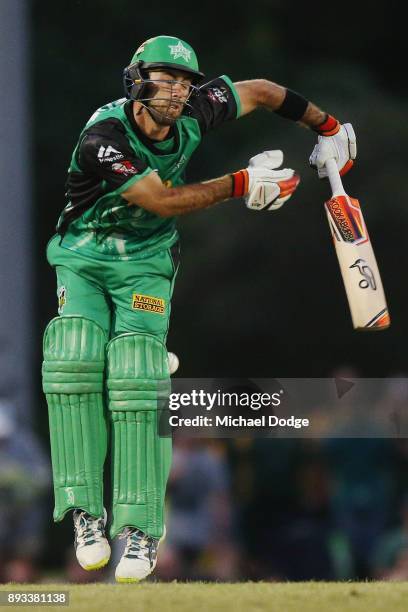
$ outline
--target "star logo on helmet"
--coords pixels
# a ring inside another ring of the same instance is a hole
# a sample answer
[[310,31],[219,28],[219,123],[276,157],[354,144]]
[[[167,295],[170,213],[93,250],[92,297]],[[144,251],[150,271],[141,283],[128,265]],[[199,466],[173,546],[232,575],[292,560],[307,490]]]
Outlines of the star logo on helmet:
[[182,58],[187,62],[189,62],[191,58],[191,51],[184,46],[180,40],[177,45],[169,45],[170,50],[170,54],[174,57],[174,59]]

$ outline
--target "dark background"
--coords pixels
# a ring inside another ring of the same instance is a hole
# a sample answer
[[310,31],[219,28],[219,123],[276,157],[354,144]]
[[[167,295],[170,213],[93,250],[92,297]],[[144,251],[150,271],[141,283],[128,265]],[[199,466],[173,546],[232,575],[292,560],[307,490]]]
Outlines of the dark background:
[[387,332],[360,334],[353,331],[348,307],[323,207],[330,188],[308,167],[308,158],[315,143],[315,134],[262,109],[209,135],[190,164],[188,178],[194,182],[245,167],[250,156],[267,149],[280,148],[285,152],[285,164],[301,173],[302,182],[294,198],[277,213],[253,213],[237,200],[179,219],[182,242],[182,264],[176,285],[168,347],[180,355],[183,376],[329,376],[338,366],[351,365],[360,376],[382,376],[405,371],[407,329],[405,271],[407,260],[405,245],[408,187],[405,178],[405,145],[408,133],[405,117],[406,82],[401,67],[407,49],[403,22],[396,17],[396,2],[381,3],[368,13],[363,2],[340,12],[334,4],[323,9],[296,2],[255,0],[239,9],[234,3],[210,3],[199,8],[192,2],[161,3],[153,8],[128,0],[109,2],[61,0],[57,2],[33,1],[33,55],[35,195],[38,296],[38,347],[43,328],[56,311],[54,274],[45,261],[45,247],[64,203],[64,184],[69,160],[80,131],[94,110],[106,102],[122,96],[121,73],[136,48],[144,39],[161,33],[172,34],[190,42],[198,54],[200,66],[209,78],[226,73],[235,81],[263,77],[295,89],[344,122],[352,122],[357,133],[358,159],[354,169],[345,179],[346,190],[360,200],[380,266],[391,312],[392,326]]
[[[405,77],[406,29],[395,2],[341,5],[311,5],[290,1],[214,2],[140,3],[128,0],[105,1],[77,0],[26,0],[30,10],[31,43],[29,91],[33,93],[31,107],[34,190],[34,317],[37,323],[33,340],[36,389],[34,412],[37,431],[49,456],[47,409],[40,385],[41,341],[44,328],[57,311],[55,276],[45,259],[45,249],[63,205],[67,166],[81,129],[97,107],[122,96],[122,70],[142,41],[158,34],[176,35],[193,45],[208,79],[226,73],[235,81],[263,77],[295,89],[344,122],[351,122],[357,134],[358,160],[344,182],[348,192],[360,200],[379,263],[393,321],[389,331],[363,334],[354,332],[323,205],[330,188],[309,168],[308,161],[317,135],[263,110],[224,126],[207,137],[189,167],[189,181],[208,179],[246,166],[250,157],[266,149],[283,149],[286,164],[301,173],[302,182],[295,196],[277,213],[254,213],[237,200],[180,218],[179,227],[182,238],[182,264],[176,285],[168,347],[180,356],[182,377],[250,378],[323,377],[341,371],[358,377],[406,376],[406,242],[408,186],[405,167],[408,126],[405,120],[407,84]],[[373,547],[390,527],[401,526],[401,510],[405,508],[405,536],[408,543],[407,441],[399,439],[350,439],[345,436],[339,440],[232,440],[213,447],[213,440],[177,448],[169,490],[173,511],[186,497],[196,502],[210,480],[193,466],[212,467],[218,498],[212,523],[216,530],[207,540],[211,546],[224,536],[224,551],[215,557],[232,568],[230,542],[237,544],[242,555],[229,575],[214,569],[212,579],[277,577],[284,580],[382,576],[380,570],[370,567]],[[49,478],[44,477],[42,506],[27,496],[21,522],[40,534],[33,518],[33,508],[45,534],[42,566],[54,571],[73,560],[71,521],[55,526],[50,519],[52,496]],[[342,573],[332,571],[326,558],[333,532],[340,530],[352,551],[354,567]],[[379,408],[385,412],[394,406],[406,413],[407,387],[394,388],[391,380],[389,393]],[[16,459],[27,449],[26,483],[36,485],[35,453],[16,436],[14,447]],[[11,516],[15,508],[7,489],[2,502]],[[230,533],[225,527],[226,506],[234,517]],[[9,538],[22,531],[2,520]],[[30,486],[15,482],[18,496]],[[0,460],[0,472],[7,473],[7,460]],[[173,569],[177,579],[192,575]],[[13,455],[3,440],[4,458]],[[406,551],[404,576],[408,577],[408,555]],[[14,571],[8,579],[21,581]],[[35,562],[40,546],[31,555]],[[23,531],[23,550],[28,545]]]

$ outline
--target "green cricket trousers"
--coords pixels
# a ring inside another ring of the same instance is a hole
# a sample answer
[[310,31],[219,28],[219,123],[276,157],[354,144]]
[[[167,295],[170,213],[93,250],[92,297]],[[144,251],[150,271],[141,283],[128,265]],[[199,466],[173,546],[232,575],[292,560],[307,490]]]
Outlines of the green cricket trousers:
[[103,468],[107,450],[109,422],[112,433],[113,518],[109,533],[113,537],[129,526],[137,527],[152,537],[162,537],[164,525],[164,495],[171,462],[171,438],[159,436],[157,431],[158,411],[170,392],[167,352],[165,345],[168,330],[172,293],[178,266],[178,245],[137,260],[110,261],[93,259],[60,246],[60,236],[55,236],[48,245],[47,257],[57,276],[58,316],[48,324],[44,337],[43,386],[48,405],[55,501],[54,520],[59,522],[71,508],[80,508],[95,516],[103,516]]

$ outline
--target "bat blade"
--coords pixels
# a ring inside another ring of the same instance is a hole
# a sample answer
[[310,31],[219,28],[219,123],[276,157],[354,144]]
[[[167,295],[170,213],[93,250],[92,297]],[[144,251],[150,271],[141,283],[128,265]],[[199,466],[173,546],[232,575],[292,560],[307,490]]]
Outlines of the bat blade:
[[347,195],[335,195],[325,203],[325,207],[350,308],[354,329],[362,331],[370,331],[387,329],[391,323],[383,287],[377,263],[362,212],[358,200]]

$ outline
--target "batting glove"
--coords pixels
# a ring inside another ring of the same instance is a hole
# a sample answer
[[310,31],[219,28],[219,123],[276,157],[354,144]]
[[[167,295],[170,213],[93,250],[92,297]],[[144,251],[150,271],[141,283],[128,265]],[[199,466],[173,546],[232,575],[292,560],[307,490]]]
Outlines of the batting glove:
[[328,177],[325,167],[326,160],[333,158],[335,159],[341,176],[347,173],[353,165],[353,161],[356,157],[357,153],[356,137],[352,125],[348,123],[341,125],[333,117],[329,117],[324,126],[331,120],[337,123],[336,127],[326,132],[322,129],[318,138],[318,142],[315,146],[309,160],[310,165],[317,170],[320,179]]
[[292,195],[296,189],[300,181],[300,177],[291,169],[277,169],[283,162],[283,153],[279,150],[266,151],[251,158],[247,168],[233,174],[233,197],[238,197],[245,196],[246,206],[252,210],[264,210],[273,211],[279,209]]

